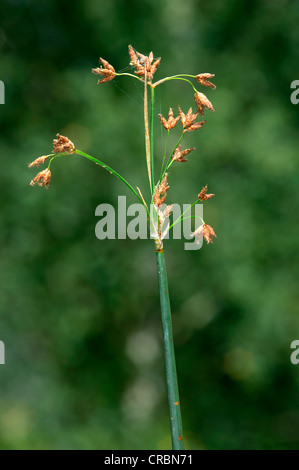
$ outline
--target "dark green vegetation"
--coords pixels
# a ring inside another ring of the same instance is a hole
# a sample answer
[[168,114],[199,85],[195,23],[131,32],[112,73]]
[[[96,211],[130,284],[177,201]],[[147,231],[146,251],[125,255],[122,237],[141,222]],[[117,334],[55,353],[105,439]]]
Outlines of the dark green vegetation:
[[[186,146],[198,148],[184,165],[172,165],[167,202],[192,203],[205,183],[216,196],[206,207],[206,218],[218,234],[214,244],[195,251],[183,251],[183,241],[165,241],[185,442],[187,448],[230,449],[299,448],[299,367],[289,361],[291,340],[299,339],[298,282],[299,273],[298,252],[298,139],[299,107],[290,103],[290,83],[298,78],[298,2],[285,0],[241,2],[157,1],[59,1],[43,2],[3,0],[0,9],[0,79],[6,84],[6,104],[0,107],[1,202],[0,339],[6,344],[6,366],[0,366],[0,440],[2,448],[138,449],[170,448],[170,442],[156,268],[153,242],[124,240],[98,241],[95,236],[95,207],[102,202],[117,204],[117,194],[127,194],[128,201],[136,202],[122,184],[102,169],[76,156],[52,162],[53,181],[48,191],[28,186],[35,173],[25,165],[53,148],[51,142],[57,131],[69,137],[79,148],[110,164],[133,184],[147,189],[144,150],[142,85],[125,78],[98,86],[90,68],[98,66],[98,56],[108,59],[118,72],[129,60],[126,47],[131,43],[138,51],[163,57],[155,78],[169,74],[215,72],[216,91],[203,90],[215,106],[215,113],[206,112],[207,125],[186,138]],[[174,80],[156,89],[156,111],[167,115],[169,106],[180,105],[184,111],[195,104],[190,87]],[[163,144],[155,153],[162,158]],[[155,134],[161,133],[157,118]]]

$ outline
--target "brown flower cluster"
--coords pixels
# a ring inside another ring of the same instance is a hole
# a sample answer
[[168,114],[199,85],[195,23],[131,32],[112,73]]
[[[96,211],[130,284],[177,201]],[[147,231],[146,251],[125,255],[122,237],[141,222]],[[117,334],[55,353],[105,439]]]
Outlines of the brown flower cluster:
[[156,190],[153,200],[155,206],[160,207],[165,202],[167,195],[167,191],[169,190],[169,186],[167,181],[167,177],[168,175],[166,172],[165,175],[163,179],[160,184]]
[[[68,153],[70,154],[75,153],[76,149],[72,141],[66,137],[59,134],[57,134],[55,139],[53,139],[53,153]],[[48,189],[50,184],[51,178],[51,172],[49,168],[43,170],[36,175],[32,181],[31,179],[30,185],[33,186],[36,184],[39,186],[44,186]],[[51,155],[45,155],[47,156],[42,156],[38,158],[29,164],[29,168],[36,167],[45,162]]]
[[[209,225],[204,223],[196,229],[191,236],[195,236],[197,245],[201,242],[202,236],[203,236],[208,244],[213,242],[213,236],[215,239],[216,235],[214,229]],[[212,194],[207,194],[208,185],[204,186],[198,195],[198,200],[201,201],[205,201],[210,199],[216,195]]]
[[43,156],[39,157],[32,162],[28,165],[29,168],[36,167],[37,167],[41,164],[42,164],[47,160],[45,159],[49,158],[49,155],[45,155],[47,156]]
[[201,241],[202,236],[203,236],[208,244],[211,243],[213,243],[213,237],[217,237],[215,233],[213,228],[209,225],[207,224],[203,224],[197,228],[192,235],[193,237],[194,235],[196,239],[196,243],[199,244]]
[[99,84],[110,81],[116,76],[115,70],[113,66],[108,62],[102,58],[100,56],[100,62],[101,60],[103,66],[95,68],[92,69],[92,72],[97,75],[99,75],[103,78],[97,82]]
[[57,139],[53,139],[53,153],[63,153],[65,152],[70,153],[74,153],[75,151],[75,146],[71,140],[66,137],[59,134],[56,135]]
[[135,74],[142,78],[146,77],[148,82],[152,81],[154,73],[155,73],[160,63],[161,59],[160,57],[153,62],[154,59],[153,52],[146,56],[134,50],[134,49],[130,44],[128,47],[129,53],[130,59],[131,57],[130,65],[133,65],[135,68]]
[[208,187],[206,184],[206,186],[202,188],[202,189],[198,195],[198,199],[201,201],[205,201],[210,199],[216,195],[214,194],[206,194],[207,192]]
[[39,186],[45,186],[47,190],[48,189],[50,184],[51,178],[51,172],[48,168],[38,173],[30,183],[31,186],[34,186],[36,184]]
[[181,150],[181,143],[175,150],[172,156],[172,158],[175,162],[176,161],[180,163],[189,161],[184,157],[187,155],[192,151],[196,149],[194,148],[196,147],[183,150]]
[[196,78],[199,83],[204,86],[209,87],[213,89],[214,89],[217,87],[209,80],[215,76],[215,74],[206,73],[202,73],[197,75],[196,74]]
[[180,119],[180,116],[178,116],[175,118],[174,119],[174,114],[172,108],[170,108],[168,114],[168,120],[165,119],[162,114],[159,113],[158,115],[160,119],[162,125],[166,130],[170,130],[175,127]]
[[188,132],[190,132],[198,129],[202,127],[206,122],[207,121],[203,121],[195,122],[199,114],[200,113],[193,113],[192,108],[193,107],[190,107],[186,115],[185,114],[181,109],[179,106],[179,114],[181,122],[183,126],[183,133]]
[[204,115],[204,109],[206,108],[214,112],[214,109],[212,104],[204,94],[200,92],[196,92],[194,95],[194,99],[198,109],[198,113],[202,116]]

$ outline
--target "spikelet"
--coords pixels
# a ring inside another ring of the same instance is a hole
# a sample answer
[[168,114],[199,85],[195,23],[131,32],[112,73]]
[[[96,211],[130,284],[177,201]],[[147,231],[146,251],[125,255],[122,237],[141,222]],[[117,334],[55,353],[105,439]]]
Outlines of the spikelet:
[[48,168],[38,173],[30,183],[31,186],[34,186],[36,184],[39,186],[45,186],[47,190],[48,189],[50,184],[51,178],[51,172]]
[[116,75],[114,67],[108,62],[104,59],[100,57],[100,61],[101,61],[103,66],[97,67],[98,68],[93,68],[92,71],[94,74],[102,76],[103,78],[97,82],[99,84],[107,82],[113,80]]
[[196,78],[199,83],[204,86],[209,87],[213,89],[217,88],[216,87],[213,83],[209,81],[209,80],[215,76],[215,74],[206,73],[202,73],[197,75],[196,74]]

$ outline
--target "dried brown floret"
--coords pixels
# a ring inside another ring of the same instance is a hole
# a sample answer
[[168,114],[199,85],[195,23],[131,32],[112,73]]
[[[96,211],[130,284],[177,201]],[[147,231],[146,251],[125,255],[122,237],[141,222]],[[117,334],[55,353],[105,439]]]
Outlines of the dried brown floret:
[[206,124],[207,121],[197,121],[199,122],[195,122],[183,130],[183,133],[188,132],[194,131],[200,128],[205,124]]
[[215,74],[206,73],[202,73],[197,75],[196,74],[196,78],[199,83],[204,86],[209,87],[213,89],[217,88],[216,87],[213,83],[209,81],[209,80],[215,76]]
[[186,150],[181,150],[181,143],[175,150],[172,157],[173,160],[182,163],[180,162],[184,162],[189,161],[184,157],[187,155],[192,151],[196,149],[195,148],[185,149]]
[[49,155],[45,156],[43,156],[39,157],[32,162],[28,165],[29,168],[36,167],[40,166],[39,165],[44,163],[45,162],[48,157],[49,159]]
[[163,212],[164,219],[165,218],[166,218],[170,216],[172,212],[173,206],[173,204],[169,205],[168,205]]
[[195,239],[196,244],[199,244],[201,242],[203,234],[203,225],[200,225],[191,235],[191,236],[196,238]]
[[74,153],[75,151],[75,146],[72,141],[68,138],[59,134],[56,135],[57,139],[53,139],[53,153],[63,153],[65,152],[70,153]]
[[165,175],[162,181],[156,190],[153,200],[155,206],[160,207],[165,202],[167,195],[167,191],[169,190],[169,186],[167,182],[167,173],[165,173]]
[[198,195],[198,199],[201,201],[205,201],[215,196],[215,194],[206,194],[208,188],[207,184],[206,186],[202,188],[202,189]]
[[206,224],[203,224],[197,228],[192,234],[191,236],[195,236],[196,240],[197,245],[198,244],[201,242],[202,238],[202,236],[204,237],[208,244],[211,243],[213,243],[213,238],[211,237],[217,237],[212,227]]
[[51,172],[48,168],[38,173],[35,177],[30,183],[31,186],[34,186],[36,184],[39,186],[45,186],[48,190],[51,179]]
[[186,115],[183,112],[179,106],[179,115],[184,129],[188,128],[190,126],[194,123],[197,118],[199,114],[197,113],[193,113],[192,111],[192,107],[190,107]]
[[104,67],[99,67],[92,69],[92,72],[103,77],[102,79],[98,81],[98,85],[99,84],[106,82],[111,81],[116,75],[114,67],[105,60],[101,58],[100,59]]
[[146,76],[148,82],[152,81],[154,73],[155,73],[160,63],[161,58],[156,59],[153,64],[154,57],[151,51],[148,57],[134,50],[130,44],[128,47],[129,53],[130,59],[131,57],[130,65],[133,65],[136,69],[135,74],[143,78]]
[[213,238],[211,237],[217,237],[215,233],[213,228],[209,225],[207,224],[203,224],[203,235],[207,243],[213,243]]
[[196,92],[194,95],[195,102],[197,106],[199,114],[201,114],[203,117],[204,112],[204,108],[206,108],[212,111],[214,111],[213,105],[212,104],[204,94],[199,92]]
[[175,119],[174,116],[172,108],[170,108],[168,114],[168,120],[165,119],[162,115],[163,114],[158,114],[159,117],[161,121],[163,127],[167,130],[169,130],[175,127],[180,119],[180,116],[177,116]]

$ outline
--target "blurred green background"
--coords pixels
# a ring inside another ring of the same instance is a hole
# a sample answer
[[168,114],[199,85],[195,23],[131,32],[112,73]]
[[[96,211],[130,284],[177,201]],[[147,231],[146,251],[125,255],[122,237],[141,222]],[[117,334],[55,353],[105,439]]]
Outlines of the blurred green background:
[[[99,55],[112,63],[117,71],[125,70],[129,62],[127,47],[130,43],[139,51],[163,57],[155,78],[181,73],[215,72],[216,91],[202,89],[213,103],[216,113],[206,112],[207,126],[187,136],[183,147],[197,146],[187,164],[172,166],[168,202],[191,203],[205,183],[216,196],[204,209],[205,220],[213,226],[218,236],[214,244],[197,251],[184,251],[183,240],[169,240],[165,247],[173,314],[177,362],[186,445],[190,449],[299,449],[299,367],[290,363],[290,342],[299,338],[298,285],[299,270],[298,257],[298,140],[299,108],[290,102],[290,83],[298,78],[299,2],[286,0],[239,1],[157,0],[61,1],[2,0],[0,8],[0,78],[5,84],[6,104],[0,107],[1,203],[0,339],[6,346],[6,365],[0,366],[0,448],[5,449],[169,449],[170,438],[154,248],[150,241],[98,240],[95,235],[95,208],[102,203],[117,205],[117,195],[128,195],[128,202],[136,202],[120,182],[81,156],[54,161],[50,191],[27,185],[37,172],[26,164],[52,150],[52,139],[58,131],[72,139],[80,149],[104,160],[147,193],[144,150],[142,84],[124,77],[99,86],[90,68],[98,66]],[[156,111],[166,115],[169,107],[186,109],[194,105],[192,89],[184,82],[173,81],[156,89]],[[165,135],[156,119],[156,157],[158,162]]]

